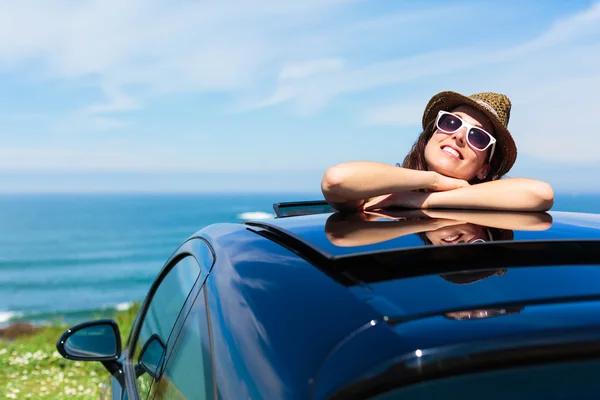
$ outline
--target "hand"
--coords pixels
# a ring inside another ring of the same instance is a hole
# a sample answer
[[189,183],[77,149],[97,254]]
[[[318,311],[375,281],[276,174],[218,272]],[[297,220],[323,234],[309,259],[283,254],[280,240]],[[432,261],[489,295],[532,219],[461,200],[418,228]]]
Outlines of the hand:
[[363,206],[363,210],[367,211],[379,209],[383,209],[393,207],[398,207],[412,209],[418,209],[427,208],[427,200],[432,193],[416,192],[403,192],[376,197],[372,199]]
[[384,210],[380,209],[364,211],[362,214],[366,215],[364,220],[367,221],[392,220],[397,221],[411,219],[427,219],[427,215],[420,209],[398,209],[388,208]]
[[432,190],[437,191],[447,191],[470,186],[470,184],[465,180],[448,177],[444,175],[434,172],[435,176],[434,182],[432,186]]
[[364,211],[369,210],[380,208],[381,207],[375,207],[389,199],[392,195],[393,194],[388,194],[384,195],[378,196],[372,198],[364,204],[363,204],[362,208]]
[[368,216],[362,222],[377,222],[381,219],[389,219],[397,221],[406,221],[411,218],[420,219],[431,226],[431,227],[422,231],[426,232],[451,226],[462,225],[466,224],[466,221],[450,217],[433,217],[428,214],[432,214],[431,210],[421,209],[416,209],[396,211],[391,211],[389,210],[367,211],[363,212],[363,214]]

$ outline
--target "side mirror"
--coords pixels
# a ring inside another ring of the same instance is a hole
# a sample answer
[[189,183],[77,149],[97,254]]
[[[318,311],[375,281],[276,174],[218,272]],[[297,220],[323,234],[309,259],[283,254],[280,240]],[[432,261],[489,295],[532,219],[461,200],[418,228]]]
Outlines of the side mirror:
[[144,345],[140,353],[138,361],[139,368],[136,368],[140,376],[143,372],[147,372],[153,379],[157,379],[160,376],[164,359],[166,346],[157,334],[153,334]]
[[97,320],[83,323],[75,326],[65,331],[58,341],[56,345],[58,352],[65,358],[73,360],[92,361],[113,361],[119,358],[121,354],[121,342],[119,329],[117,323],[111,320]]

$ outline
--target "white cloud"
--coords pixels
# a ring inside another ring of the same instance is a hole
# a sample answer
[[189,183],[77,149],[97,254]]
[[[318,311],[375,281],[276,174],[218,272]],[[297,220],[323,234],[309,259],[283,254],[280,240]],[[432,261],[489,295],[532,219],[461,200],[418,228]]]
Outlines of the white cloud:
[[[488,70],[490,75],[495,75],[505,66],[533,60],[541,53],[551,51],[551,56],[555,58],[552,62],[564,63],[564,51],[578,44],[575,40],[579,40],[600,37],[600,3],[586,11],[560,21],[549,30],[537,38],[506,48],[496,48],[489,46],[478,48],[457,44],[455,48],[426,52],[386,61],[355,65],[346,60],[344,70],[337,69],[335,76],[315,77],[310,76],[303,80],[297,80],[292,83],[285,81],[280,83],[270,101],[262,103],[266,105],[277,105],[276,98],[280,102],[294,100],[303,101],[303,97],[330,99],[336,95],[353,93],[375,88],[412,83],[420,80],[444,77],[445,82],[452,82],[455,76],[468,77],[471,70]],[[595,63],[600,60],[597,52],[590,55],[585,59]],[[545,63],[549,61],[546,57],[543,62],[539,60],[536,65],[543,72],[547,67]],[[578,66],[562,70],[563,76],[569,76]],[[572,64],[579,64],[581,60],[569,59]]]
[[338,58],[333,59],[326,59],[312,60],[290,65],[285,65],[279,75],[279,79],[282,80],[304,78],[326,73],[334,72],[341,69],[343,61]]
[[[527,93],[519,92],[515,89],[516,94],[522,93],[523,100],[514,105],[515,109],[510,125],[522,153],[544,160],[561,163],[580,164],[590,164],[600,162],[600,154],[597,149],[600,144],[600,139],[594,125],[594,120],[600,108],[600,99],[598,95],[600,88],[600,72],[594,75],[565,77],[553,82],[548,82],[543,85],[530,87]],[[595,50],[600,53],[600,46]]]
[[164,0],[90,0],[79,2],[61,0],[48,3],[25,0],[16,2],[0,0],[0,69],[14,70],[34,62],[33,73],[50,78],[88,79],[95,83],[106,95],[106,104],[92,106],[90,110],[95,113],[128,110],[138,107],[138,99],[178,91],[230,91],[255,84],[255,78],[263,73],[262,69],[285,54],[303,53],[300,48],[281,46],[283,32],[293,31],[349,0],[313,0],[298,2],[283,2],[274,0],[242,1],[179,1],[175,3]]
[[598,38],[600,31],[599,27],[600,21],[600,3],[596,3],[589,8],[567,17],[559,20],[543,35],[536,40],[529,44],[529,50],[539,48],[568,43],[578,39],[584,39],[590,37],[594,37]]
[[418,125],[422,114],[429,99],[423,97],[410,102],[385,106],[367,111],[363,118],[364,124],[406,126]]
[[305,83],[307,79],[332,79],[338,71],[343,70],[343,60],[335,58],[302,61],[285,65],[279,74],[278,81],[280,82],[277,91],[270,96],[257,102],[251,102],[238,108],[243,111],[272,106],[291,100],[297,100],[296,106],[296,111],[302,114],[309,114],[316,110],[325,106],[329,98],[322,96],[311,96],[310,92],[306,92],[304,97],[298,98],[298,87]]
[[179,148],[162,146],[145,145],[143,152],[138,151],[136,144],[117,140],[104,140],[100,143],[97,142],[82,146],[64,147],[6,147],[0,148],[0,171],[82,171],[210,171],[227,169],[225,163],[219,162],[218,158],[203,154],[201,158],[192,157],[193,149],[183,150]]
[[348,67],[325,76],[309,77],[302,80],[298,79],[293,82],[285,81],[280,83],[274,93],[267,100],[256,103],[262,106],[270,106],[287,101],[296,101],[301,104],[313,101],[320,103],[312,107],[315,111],[326,105],[331,98],[343,94],[348,94],[386,86],[407,83],[434,75],[447,74],[453,72],[459,72],[465,69],[487,64],[491,61],[489,57],[472,57],[472,50],[447,50],[427,53],[396,60],[379,62],[361,66],[352,66],[347,62]]
[[108,86],[104,86],[104,93],[109,101],[101,104],[92,105],[84,110],[84,114],[95,114],[108,112],[125,111],[135,110],[135,109],[141,108],[136,100],[122,92],[119,88],[112,88]]

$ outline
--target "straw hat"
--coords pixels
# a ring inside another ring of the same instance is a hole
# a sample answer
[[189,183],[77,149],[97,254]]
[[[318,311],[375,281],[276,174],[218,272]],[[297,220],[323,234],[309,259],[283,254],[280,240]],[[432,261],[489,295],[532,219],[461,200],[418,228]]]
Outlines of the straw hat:
[[[511,134],[507,128],[510,116],[511,107],[511,103],[509,99],[506,95],[490,92],[479,93],[467,96],[451,91],[443,91],[432,97],[425,109],[422,122],[424,131],[426,126],[433,122],[437,116],[440,110],[449,111],[461,105],[468,105],[484,113],[490,120],[493,126],[494,130],[493,134],[497,141],[495,153],[492,159],[497,168],[493,173],[500,177],[507,173],[512,167],[516,160],[517,154],[517,149]],[[500,162],[498,165],[494,160],[497,156]]]

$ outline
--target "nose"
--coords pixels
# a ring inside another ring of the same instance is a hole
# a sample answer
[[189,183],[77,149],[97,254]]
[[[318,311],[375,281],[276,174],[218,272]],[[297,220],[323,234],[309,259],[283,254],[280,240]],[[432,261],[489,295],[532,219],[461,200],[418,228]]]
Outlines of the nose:
[[466,127],[462,127],[456,131],[453,136],[454,136],[456,142],[462,147],[466,146],[466,139],[467,129]]

